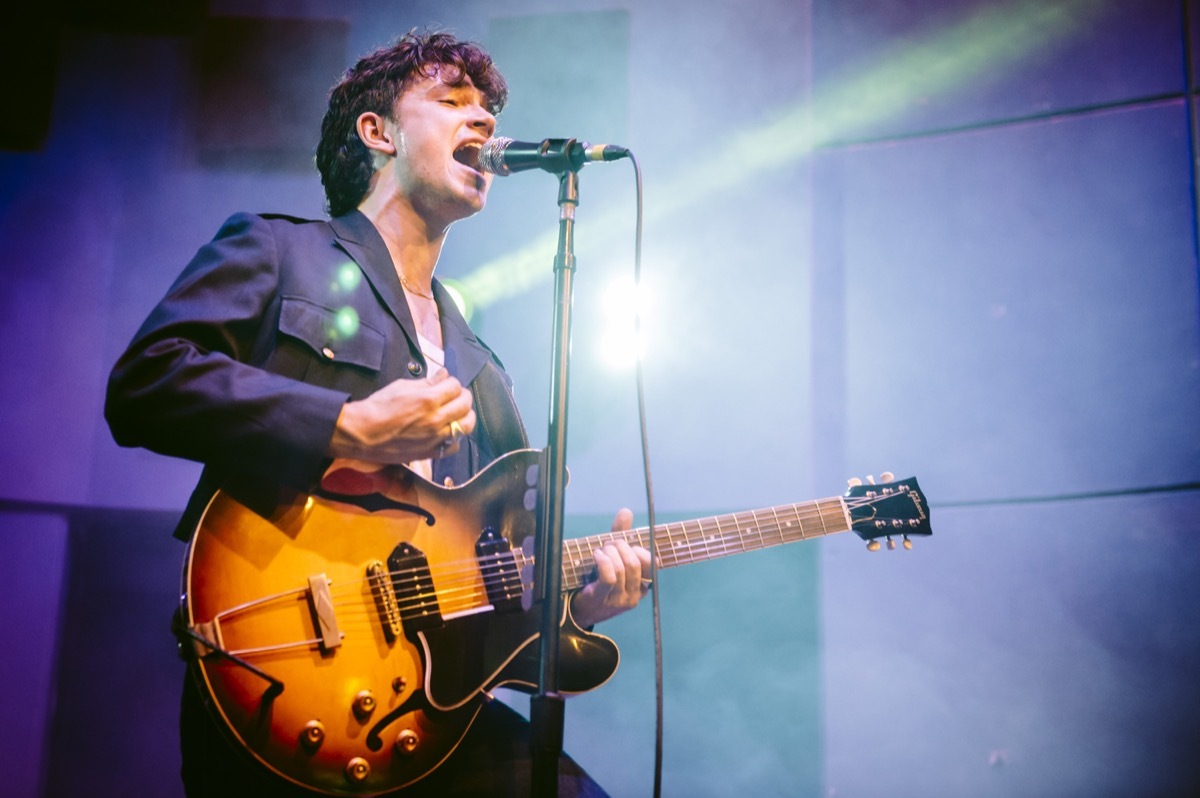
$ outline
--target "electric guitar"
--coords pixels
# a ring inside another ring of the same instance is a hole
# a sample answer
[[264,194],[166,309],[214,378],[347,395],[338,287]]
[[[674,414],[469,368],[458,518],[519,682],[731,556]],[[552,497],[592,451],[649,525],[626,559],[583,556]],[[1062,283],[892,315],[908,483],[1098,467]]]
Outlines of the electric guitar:
[[[454,751],[495,686],[536,691],[540,613],[530,605],[539,452],[524,449],[503,456],[461,487],[439,487],[399,465],[369,473],[348,468],[331,471],[314,494],[298,494],[267,485],[227,485],[213,497],[198,526],[186,558],[177,633],[215,712],[234,740],[256,760],[285,779],[329,795],[368,796],[400,789],[431,773]],[[659,569],[854,530],[873,549],[931,531],[927,503],[915,480],[894,481],[885,473],[883,483],[852,486],[847,496],[655,526]],[[564,603],[559,687],[564,694],[586,692],[606,682],[616,670],[620,654],[613,640],[578,628]],[[592,550],[617,537],[649,549],[648,528],[565,540],[561,582],[565,591],[580,588],[593,578]]]

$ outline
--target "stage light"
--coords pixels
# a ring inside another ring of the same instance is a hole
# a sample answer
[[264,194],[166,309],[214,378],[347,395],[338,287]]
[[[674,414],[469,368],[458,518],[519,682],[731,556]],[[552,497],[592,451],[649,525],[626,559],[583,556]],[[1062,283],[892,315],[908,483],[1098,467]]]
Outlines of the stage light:
[[640,285],[635,284],[631,276],[613,281],[603,293],[602,302],[603,329],[599,337],[600,358],[610,369],[621,370],[633,368],[639,359],[645,356],[648,346],[644,327],[639,330],[637,322],[639,314],[643,319],[648,316],[650,305],[649,293],[644,283]]

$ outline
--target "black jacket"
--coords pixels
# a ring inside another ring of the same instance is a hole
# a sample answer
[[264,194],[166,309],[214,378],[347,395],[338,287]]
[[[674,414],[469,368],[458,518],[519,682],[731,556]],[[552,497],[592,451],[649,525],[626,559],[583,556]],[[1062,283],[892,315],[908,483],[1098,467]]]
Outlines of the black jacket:
[[[233,475],[261,478],[304,491],[314,487],[330,462],[325,453],[342,406],[347,400],[360,399],[394,380],[424,378],[429,368],[419,348],[413,321],[386,245],[370,221],[358,211],[325,222],[241,213],[230,218],[212,241],[201,249],[143,324],[109,376],[105,413],[116,442],[202,462],[206,467],[175,535],[187,539],[215,490]],[[450,477],[460,485],[498,455],[526,444],[508,378],[495,356],[472,332],[443,287],[435,280],[448,371],[474,392],[479,424],[457,455],[435,461],[435,482]]]

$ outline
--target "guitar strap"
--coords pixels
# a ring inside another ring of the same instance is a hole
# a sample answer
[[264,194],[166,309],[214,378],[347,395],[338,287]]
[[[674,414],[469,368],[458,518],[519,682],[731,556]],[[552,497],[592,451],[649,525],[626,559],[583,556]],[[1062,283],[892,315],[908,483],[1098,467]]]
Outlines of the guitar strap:
[[496,456],[519,449],[528,448],[528,438],[507,381],[493,361],[488,360],[480,372],[470,384],[475,401],[477,422],[489,442]]

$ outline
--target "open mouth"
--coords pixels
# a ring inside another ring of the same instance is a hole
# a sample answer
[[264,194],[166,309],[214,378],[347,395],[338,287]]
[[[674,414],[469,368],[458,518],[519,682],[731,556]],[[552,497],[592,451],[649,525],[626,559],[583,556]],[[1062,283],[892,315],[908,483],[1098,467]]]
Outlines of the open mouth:
[[460,163],[479,171],[479,158],[481,150],[481,145],[476,142],[473,142],[462,145],[453,152],[453,158]]

